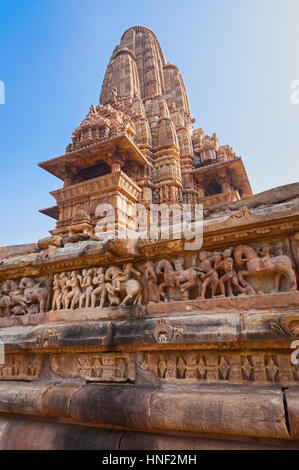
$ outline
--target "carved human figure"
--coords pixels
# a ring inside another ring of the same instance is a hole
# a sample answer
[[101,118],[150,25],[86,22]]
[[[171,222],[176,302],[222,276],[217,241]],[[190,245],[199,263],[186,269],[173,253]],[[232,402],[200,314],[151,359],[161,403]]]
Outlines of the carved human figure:
[[27,305],[25,301],[24,300],[24,290],[19,288],[19,284],[17,281],[13,280],[7,280],[2,287],[4,295],[7,295],[10,299],[10,313],[17,315],[21,314],[22,315],[26,313],[26,309]]
[[261,258],[263,262],[264,266],[260,268],[261,270],[264,269],[269,269],[268,262],[269,259],[271,258],[270,247],[269,245],[265,243],[258,249],[258,253]]
[[79,300],[82,293],[80,283],[81,285],[82,276],[76,271],[72,271],[71,274],[71,278],[67,281],[67,285],[71,288],[70,292],[66,295],[65,300],[65,309],[68,310],[70,302],[71,302],[71,304],[70,308],[73,309],[79,304]]
[[199,274],[193,267],[185,269],[183,267],[184,259],[180,258],[176,259],[173,259],[172,262],[174,266],[176,275],[179,281],[181,293],[184,300],[188,300],[190,297],[190,290],[195,287],[201,288],[201,282],[199,278]]
[[160,297],[159,296],[159,290],[157,284],[157,276],[155,270],[154,264],[150,261],[145,264],[144,277],[146,289],[147,302],[158,302]]
[[14,359],[13,364],[13,374],[14,376],[18,376],[19,374],[20,368],[20,364],[21,364],[19,360],[18,359]]
[[116,276],[116,282],[119,283],[119,289],[120,287],[120,283],[123,282],[124,282],[130,279],[131,275],[134,275],[140,278],[141,274],[139,271],[135,270],[132,263],[130,262],[126,264],[125,264],[124,268],[123,273]]
[[93,289],[94,291],[93,281],[94,269],[92,268],[90,269],[83,269],[82,274],[82,278],[81,287],[83,292],[80,296],[79,301],[79,308],[82,308],[85,301],[85,308],[89,308],[91,304],[91,296]]
[[[133,304],[141,303],[142,289],[140,281],[135,279],[130,279],[131,275],[134,275],[140,277],[141,273],[133,268],[132,263],[127,263],[124,268],[123,272],[119,267],[115,266],[110,267],[106,270],[105,277],[106,283],[106,287],[108,294],[108,298],[111,306],[121,305],[125,305],[131,301],[133,301]],[[124,299],[121,302],[121,294],[125,295]]]
[[238,293],[243,293],[247,290],[240,286],[237,274],[234,268],[234,261],[231,256],[233,252],[233,246],[223,251],[223,260],[216,261],[214,266],[215,270],[222,270],[225,274],[220,277],[219,282],[219,287],[221,292],[221,296],[226,296],[225,287],[225,283],[227,283],[227,295],[230,297],[234,295],[232,285],[234,285]]
[[53,289],[52,309],[54,311],[56,307],[58,311],[57,300],[59,297],[61,291],[60,288],[60,278],[59,274],[55,274],[54,276],[52,289]]
[[163,282],[159,286],[159,299],[165,302],[171,300],[168,291],[169,288],[176,288],[181,291],[180,281],[179,283],[179,278],[174,270],[170,261],[166,260],[159,260],[156,265],[156,270],[157,274],[163,276]]
[[61,273],[59,277],[59,293],[56,299],[56,303],[53,307],[53,311],[54,310],[56,305],[57,311],[61,311],[61,308],[65,309],[65,303],[66,297],[70,290],[70,288],[67,283],[69,278],[68,273]]
[[32,374],[34,377],[38,377],[40,375],[41,369],[41,362],[37,359],[35,359],[32,366]]
[[104,267],[99,267],[101,268],[98,268],[93,278],[93,285],[98,286],[92,291],[91,296],[91,305],[93,309],[94,307],[95,309],[98,298],[100,298],[100,308],[104,307],[104,303],[106,298],[106,292],[107,294],[105,283],[105,272]]
[[8,295],[4,295],[2,288],[0,291],[0,317],[4,316],[8,316],[10,312],[10,309],[9,309],[11,302],[10,298]]
[[200,298],[205,298],[206,294],[206,291],[209,286],[211,287],[211,294],[212,298],[216,296],[218,285],[219,276],[217,271],[215,268],[215,264],[218,264],[221,260],[221,254],[216,252],[212,254],[202,250],[199,254],[199,265],[195,269],[199,271],[200,275],[203,280]]

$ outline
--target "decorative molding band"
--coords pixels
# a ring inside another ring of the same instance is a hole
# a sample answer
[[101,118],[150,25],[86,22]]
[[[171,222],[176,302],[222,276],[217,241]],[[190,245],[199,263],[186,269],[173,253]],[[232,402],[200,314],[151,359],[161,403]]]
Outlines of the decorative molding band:
[[66,378],[71,378],[80,377],[88,381],[95,382],[125,382],[129,381],[134,382],[136,378],[136,357],[134,354],[112,353],[95,353],[91,354],[69,354],[55,355],[51,357],[51,367],[56,374]]

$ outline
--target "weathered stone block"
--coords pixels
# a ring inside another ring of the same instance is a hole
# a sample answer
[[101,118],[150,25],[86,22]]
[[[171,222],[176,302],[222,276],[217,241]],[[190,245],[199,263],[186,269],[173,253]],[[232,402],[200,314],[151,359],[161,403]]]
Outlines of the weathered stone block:
[[155,391],[151,401],[150,417],[153,429],[198,433],[262,437],[271,438],[289,438],[285,418],[282,392],[278,390],[268,390],[247,388],[228,388],[216,389],[200,388],[196,391],[190,389],[183,393],[169,390],[164,392]]
[[80,385],[66,384],[59,384],[50,389],[44,394],[42,404],[42,409],[44,414],[52,416],[63,417],[69,417],[70,415],[69,409],[71,400],[73,395],[76,391],[80,389]]
[[151,429],[151,424],[149,416],[150,401],[152,389],[144,387],[136,387],[113,385],[115,386],[95,385],[88,385],[75,392],[71,400],[70,411],[71,417],[76,420],[110,426],[118,426],[127,428],[142,429]]

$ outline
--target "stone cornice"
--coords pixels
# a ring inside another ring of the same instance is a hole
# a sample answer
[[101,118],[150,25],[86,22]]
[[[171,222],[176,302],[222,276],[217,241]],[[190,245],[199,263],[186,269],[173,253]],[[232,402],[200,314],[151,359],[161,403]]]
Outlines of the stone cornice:
[[[231,246],[253,240],[262,240],[268,237],[288,237],[299,232],[299,205],[290,209],[266,214],[258,214],[242,209],[220,219],[215,218],[215,224],[211,218],[204,222],[203,249],[213,249]],[[22,262],[18,265],[12,260],[11,264],[0,265],[0,281],[9,278],[17,278],[25,276],[42,276],[69,270],[102,265],[105,266],[111,264],[111,256],[100,248],[65,255],[53,256],[47,261],[42,262],[41,258],[34,261]],[[121,263],[134,260],[139,261],[160,256],[166,258],[175,255],[192,254],[192,251],[184,251],[185,238],[176,240],[160,241],[153,243],[144,240],[140,242],[141,257],[131,255],[113,259],[113,263]]]

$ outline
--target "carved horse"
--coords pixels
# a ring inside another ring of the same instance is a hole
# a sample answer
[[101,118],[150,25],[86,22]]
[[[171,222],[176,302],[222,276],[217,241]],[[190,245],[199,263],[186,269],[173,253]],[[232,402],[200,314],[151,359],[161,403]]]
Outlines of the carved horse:
[[[111,306],[126,305],[132,300],[134,305],[141,303],[142,297],[142,285],[138,280],[134,279],[130,279],[123,281],[118,282],[118,278],[122,279],[121,278],[124,274],[121,269],[115,266],[111,266],[106,270],[105,275],[105,281],[111,281],[105,284],[108,295],[109,302]],[[125,295],[124,299],[121,301],[118,294],[122,294]]]
[[156,271],[157,275],[163,275],[163,282],[159,286],[159,295],[160,299],[166,302],[170,300],[169,299],[166,290],[168,288],[176,288],[181,289],[181,288],[178,276],[176,275],[172,265],[169,260],[159,260],[156,265]]
[[194,287],[198,287],[198,293],[200,296],[201,292],[202,283],[198,272],[195,268],[191,267],[186,269],[183,269],[181,261],[177,259],[173,259],[172,262],[175,268],[174,274],[175,273],[179,281],[181,292],[183,294],[185,293],[184,297],[189,298],[189,289]]
[[182,269],[182,265],[179,260],[175,259],[172,261],[176,269],[174,269],[170,261],[166,260],[159,261],[156,265],[156,271],[157,275],[163,275],[163,282],[159,286],[159,293],[160,299],[166,302],[170,300],[167,293],[166,288],[178,288],[182,294],[185,292],[185,296],[189,299],[189,294],[188,290],[193,287],[197,285],[201,289],[201,282],[199,279],[199,274],[194,268]]
[[260,258],[254,249],[250,247],[242,245],[240,245],[235,248],[234,253],[235,260],[237,265],[240,266],[246,262],[246,270],[242,270],[238,272],[238,278],[243,287],[248,289],[249,293],[256,294],[255,290],[250,286],[248,282],[244,280],[244,276],[260,273],[261,272],[266,273],[271,272],[276,273],[275,278],[275,289],[278,293],[279,290],[281,277],[285,276],[288,278],[290,285],[290,290],[293,291],[297,290],[297,285],[295,273],[293,269],[291,260],[288,256],[282,255],[271,257],[265,262],[262,258]]

